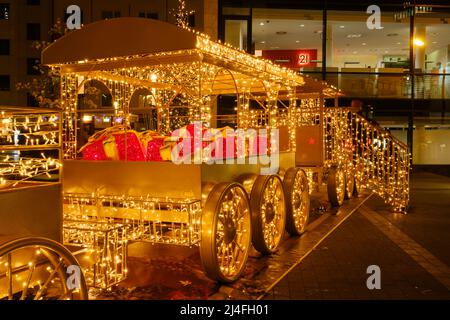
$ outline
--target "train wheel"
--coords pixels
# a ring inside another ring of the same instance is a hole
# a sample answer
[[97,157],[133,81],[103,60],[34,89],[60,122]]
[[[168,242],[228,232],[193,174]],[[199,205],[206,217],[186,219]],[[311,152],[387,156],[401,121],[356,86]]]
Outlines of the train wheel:
[[345,199],[350,199],[353,197],[355,190],[355,171],[354,166],[350,164],[346,167],[345,174],[345,185],[346,183],[345,190]]
[[251,193],[250,201],[252,216],[252,236],[253,244],[256,250],[263,254],[270,254],[274,252],[281,241],[285,229],[286,217],[286,206],[282,181],[278,176],[273,175],[271,176],[259,176],[256,180]]
[[291,168],[286,172],[283,183],[284,187],[286,203],[286,230],[293,236],[298,236],[303,233],[308,223],[310,210],[310,200],[308,178],[303,170],[296,168]]
[[247,194],[241,185],[237,183],[220,183],[213,188],[206,202],[202,215],[202,235],[200,251],[203,267],[207,276],[213,280],[223,282],[232,282],[237,280],[243,271],[245,267],[251,242],[251,217],[249,201]]
[[332,206],[337,207],[342,205],[344,200],[345,194],[345,171],[338,167],[331,167],[328,176],[327,185],[328,197],[330,202]]
[[15,300],[88,300],[88,293],[84,276],[76,259],[65,247],[55,241],[43,238],[35,238],[25,237],[23,238],[17,238],[5,241],[0,246],[0,275],[4,273],[5,277],[0,278],[0,299]]

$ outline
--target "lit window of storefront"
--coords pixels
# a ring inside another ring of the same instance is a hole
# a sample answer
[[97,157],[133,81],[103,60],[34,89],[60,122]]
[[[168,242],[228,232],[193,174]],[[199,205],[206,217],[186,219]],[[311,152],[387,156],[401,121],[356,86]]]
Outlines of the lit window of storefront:
[[415,72],[413,77],[414,81],[414,123],[415,129],[413,135],[413,163],[420,165],[433,164],[431,165],[450,164],[450,109],[449,105],[450,91],[450,9],[445,10],[434,7],[432,12],[418,13],[415,17],[414,24],[415,28],[414,51]]
[[409,49],[410,27],[408,19],[396,22],[393,11],[382,11],[380,15],[380,27],[369,24],[371,28],[367,26],[368,13],[359,11],[341,11],[333,10],[328,12],[327,37],[326,42],[328,81],[340,88],[349,96],[377,97],[384,98],[408,98],[410,94],[409,88],[410,84],[409,77],[405,74],[409,69]]
[[318,11],[271,9],[253,9],[253,39],[255,47],[255,54],[274,61],[286,67],[302,71],[321,71],[322,65],[322,13]]

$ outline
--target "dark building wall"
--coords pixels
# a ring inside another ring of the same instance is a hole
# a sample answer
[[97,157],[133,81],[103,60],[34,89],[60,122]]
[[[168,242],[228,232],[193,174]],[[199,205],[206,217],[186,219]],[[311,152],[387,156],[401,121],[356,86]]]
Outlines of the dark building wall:
[[[40,51],[32,48],[33,39],[38,39],[50,42],[49,31],[57,20],[65,21],[67,17],[66,9],[70,5],[78,5],[82,10],[83,25],[106,18],[117,17],[138,17],[155,18],[172,23],[176,22],[174,15],[178,5],[178,0],[48,0],[32,1],[36,5],[30,5],[28,0],[0,0],[0,5],[8,6],[8,19],[0,19],[0,40],[9,40],[9,54],[0,54],[0,105],[29,105],[34,102],[25,92],[16,90],[16,83],[32,80],[36,75],[31,72],[30,65],[32,61],[39,59]],[[194,16],[190,20],[195,23],[194,28],[201,31],[206,30],[213,38],[217,37],[217,1],[195,0],[186,1],[187,9],[195,11]],[[8,88],[3,88],[1,84],[6,84],[7,78],[9,82]]]

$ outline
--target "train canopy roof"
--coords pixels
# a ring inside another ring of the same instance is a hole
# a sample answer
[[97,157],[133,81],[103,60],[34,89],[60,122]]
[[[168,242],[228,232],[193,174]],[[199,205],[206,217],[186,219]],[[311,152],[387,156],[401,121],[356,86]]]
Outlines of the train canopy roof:
[[[302,91],[305,81],[303,76],[289,69],[275,64],[270,61],[259,58],[224,44],[210,40],[208,36],[185,28],[181,28],[169,23],[156,20],[139,18],[117,18],[97,22],[83,26],[80,30],[72,31],[54,42],[42,52],[42,63],[46,65],[60,68],[61,74],[95,74],[99,77],[105,77],[111,80],[117,80],[116,76],[107,73],[113,70],[126,70],[147,68],[157,66],[201,63],[210,65],[227,71],[220,74],[217,79],[225,86],[231,87],[232,83],[258,80],[259,84],[255,91],[260,91],[269,84],[277,84],[284,89],[297,88],[297,92]],[[144,79],[124,79],[133,81],[145,86]],[[328,96],[331,88],[325,86],[328,90]],[[218,93],[222,89],[217,87]]]

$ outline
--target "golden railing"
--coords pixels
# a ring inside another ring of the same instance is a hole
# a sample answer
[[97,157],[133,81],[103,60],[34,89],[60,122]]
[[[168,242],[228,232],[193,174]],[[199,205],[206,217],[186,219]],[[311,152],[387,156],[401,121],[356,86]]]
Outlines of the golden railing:
[[354,166],[356,175],[360,184],[380,196],[397,211],[403,212],[407,209],[409,201],[409,189],[410,155],[406,145],[391,135],[389,131],[353,112],[348,108],[325,108],[324,117],[324,153],[325,163],[341,163],[349,159]]

